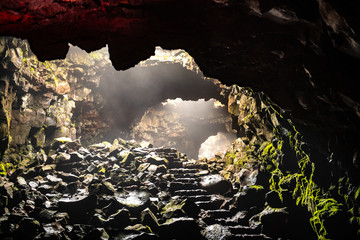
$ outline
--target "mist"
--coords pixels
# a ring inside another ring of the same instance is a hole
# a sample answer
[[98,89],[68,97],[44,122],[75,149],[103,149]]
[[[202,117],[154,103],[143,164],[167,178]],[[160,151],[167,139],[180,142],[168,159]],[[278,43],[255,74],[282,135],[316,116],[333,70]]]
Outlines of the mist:
[[[111,141],[116,138],[121,137],[128,140],[134,138],[139,141],[146,140],[157,146],[171,146],[187,153],[191,158],[197,158],[200,146],[210,135],[215,135],[219,132],[230,132],[231,120],[226,108],[214,108],[215,99],[226,104],[224,96],[220,95],[221,89],[216,80],[205,78],[193,59],[183,50],[164,50],[157,46],[153,56],[130,69],[123,71],[116,71],[112,65],[106,47],[93,53],[88,53],[71,45],[67,58],[74,62],[86,62],[93,63],[94,59],[101,59],[96,66],[89,69],[82,76],[78,76],[77,81],[84,81],[83,84],[91,89],[91,101],[84,100],[77,102],[77,106],[82,111],[74,114],[80,122],[84,122],[84,117],[91,120],[88,125],[95,125],[86,129],[79,129],[79,133],[87,131],[87,135],[94,130],[99,131],[99,126],[103,127],[99,136],[101,141]],[[149,119],[169,117],[171,114],[173,123],[169,122],[162,126],[150,126]],[[152,129],[156,129],[151,137],[144,137]],[[182,99],[177,102],[167,100],[169,99]],[[183,130],[177,129],[173,126],[180,126]],[[98,81],[88,81],[94,78]],[[90,144],[92,139],[87,139]],[[171,138],[177,134],[181,135]]]

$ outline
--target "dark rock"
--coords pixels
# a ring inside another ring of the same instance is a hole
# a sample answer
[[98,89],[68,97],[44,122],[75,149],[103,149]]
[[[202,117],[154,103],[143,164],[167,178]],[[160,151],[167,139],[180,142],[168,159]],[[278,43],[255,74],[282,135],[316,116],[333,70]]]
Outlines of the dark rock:
[[81,223],[86,222],[89,220],[89,212],[93,210],[97,207],[97,201],[98,199],[96,195],[90,195],[88,196],[77,196],[70,198],[63,198],[59,199],[58,204],[58,210],[62,212],[66,212],[70,215],[70,220],[73,222]]
[[51,222],[55,220],[55,217],[56,211],[47,209],[42,209],[39,213],[39,220],[42,222],[47,222],[47,223]]
[[90,194],[96,194],[113,195],[117,192],[116,191],[114,187],[111,183],[106,181],[101,181],[103,182],[94,182],[90,184],[88,188]]
[[168,164],[168,160],[164,158],[156,156],[154,157],[150,157],[146,159],[147,162],[158,166],[160,165],[164,165],[167,166]]
[[262,233],[272,238],[288,238],[291,231],[289,227],[288,221],[289,215],[285,208],[273,208],[267,207],[267,208],[262,211],[262,212],[258,214],[259,218],[260,223],[261,221],[262,227]]
[[281,208],[286,207],[292,205],[292,197],[290,192],[289,194],[289,191],[284,190],[281,192],[283,200],[282,201],[278,193],[274,191],[271,191],[265,194],[265,197],[266,201],[270,207],[275,208]]
[[76,161],[74,162],[80,161],[85,159],[84,155],[81,154],[77,152],[72,152],[70,155],[70,161]]
[[153,212],[148,208],[147,208],[141,212],[141,216],[140,217],[142,224],[146,225],[150,227],[152,231],[157,232],[159,227],[159,223]]
[[109,239],[109,235],[108,234],[105,230],[104,228],[96,228],[87,233],[86,234],[82,239],[85,240],[107,240]]
[[19,239],[32,239],[36,236],[39,231],[40,227],[40,223],[36,220],[31,218],[23,218],[19,223],[19,227],[17,231],[16,236]]
[[123,151],[120,153],[121,159],[122,157],[121,163],[125,164],[126,166],[130,164],[133,160],[134,162],[135,156],[132,152],[127,151]]
[[75,175],[71,173],[58,172],[57,175],[60,178],[67,182],[74,182],[78,180],[78,177]]
[[215,174],[216,175],[211,175],[202,177],[200,184],[200,186],[208,192],[212,194],[224,194],[228,192],[232,191],[232,184],[223,178],[221,175]]
[[177,239],[203,239],[202,235],[200,233],[201,229],[200,228],[196,222],[195,219],[191,218],[182,217],[180,218],[172,218],[168,220],[164,223],[160,225],[159,231],[159,235],[161,239],[172,239],[175,235]]
[[114,213],[109,216],[108,220],[107,225],[113,227],[117,229],[121,229],[130,224],[131,224],[130,213],[128,209],[123,208]]
[[137,171],[142,172],[148,169],[151,164],[149,163],[144,163],[140,164],[137,170]]
[[65,212],[57,212],[54,217],[55,217],[55,221],[60,223],[60,224],[64,226],[68,224],[69,224],[69,214]]
[[188,216],[193,217],[197,217],[197,216],[200,212],[200,210],[198,206],[191,201],[187,199],[183,200],[179,199],[173,199],[173,200],[164,206],[162,210],[162,214],[164,218],[171,218]]
[[252,207],[260,207],[264,206],[265,202],[265,190],[261,187],[251,186],[253,187],[248,187],[243,189],[243,191],[239,192],[234,195],[234,201],[239,210],[247,210],[251,208]]

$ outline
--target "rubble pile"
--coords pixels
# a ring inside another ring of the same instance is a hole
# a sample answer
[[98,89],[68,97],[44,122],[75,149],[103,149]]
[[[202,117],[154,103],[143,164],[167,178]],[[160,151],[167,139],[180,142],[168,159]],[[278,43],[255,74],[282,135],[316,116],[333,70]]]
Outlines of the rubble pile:
[[[200,161],[188,160],[186,156],[173,148],[155,148],[150,145],[142,145],[133,141],[117,139],[112,144],[105,142],[83,148],[79,142],[64,138],[54,139],[51,149],[41,162],[8,173],[0,178],[0,239],[180,239],[271,239],[262,233],[261,225],[251,218],[264,208],[265,192],[261,190],[239,191],[239,186],[223,178],[216,169],[213,162],[210,169],[206,160]],[[252,196],[255,192],[260,201],[253,201]],[[243,204],[245,198],[247,204]]]

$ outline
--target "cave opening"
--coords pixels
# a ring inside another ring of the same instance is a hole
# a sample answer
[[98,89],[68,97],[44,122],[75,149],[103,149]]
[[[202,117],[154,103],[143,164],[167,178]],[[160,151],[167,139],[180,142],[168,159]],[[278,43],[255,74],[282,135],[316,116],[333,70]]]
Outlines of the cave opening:
[[[97,58],[103,62],[95,70],[90,67],[74,71],[75,85],[74,97],[82,100],[76,101],[73,111],[75,122],[79,123],[76,127],[76,133],[84,145],[88,145],[103,141],[111,142],[120,137],[127,140],[146,141],[157,147],[164,146],[173,147],[186,154],[190,158],[197,159],[206,155],[199,155],[200,146],[208,138],[214,134],[213,138],[223,139],[229,147],[231,143],[228,139],[235,139],[235,131],[231,129],[231,118],[225,106],[227,100],[224,92],[228,87],[220,84],[217,80],[204,77],[194,60],[183,50],[165,50],[160,47],[156,47],[154,55],[128,70],[118,71],[112,67],[106,47],[91,54],[71,45],[66,60],[78,64],[88,64]],[[226,150],[224,144],[213,143],[207,142],[207,156],[213,156],[218,152],[208,153],[212,150],[222,152]],[[221,132],[223,138],[214,136]]]
[[[249,235],[261,239],[313,239],[329,236],[338,238],[339,228],[353,235],[358,213],[350,211],[357,208],[360,191],[350,178],[341,178],[339,173],[344,170],[325,153],[305,142],[297,125],[287,118],[286,113],[264,93],[236,85],[226,86],[217,80],[203,76],[194,59],[185,50],[166,50],[156,46],[155,55],[124,71],[117,71],[113,68],[106,48],[88,53],[72,45],[65,60],[38,61],[26,41],[13,38],[1,38],[0,45],[3,58],[1,66],[1,146],[2,160],[0,164],[0,213],[4,216],[0,220],[0,237],[22,238],[30,228],[30,238],[41,238],[57,236],[73,239],[91,238],[95,236],[126,238],[133,236],[148,239],[171,239],[174,235],[180,239],[211,239],[218,234],[242,239]],[[334,190],[338,185],[351,189],[348,196]],[[338,218],[343,223],[350,219],[353,225],[339,224]],[[182,232],[184,225],[192,231]]]

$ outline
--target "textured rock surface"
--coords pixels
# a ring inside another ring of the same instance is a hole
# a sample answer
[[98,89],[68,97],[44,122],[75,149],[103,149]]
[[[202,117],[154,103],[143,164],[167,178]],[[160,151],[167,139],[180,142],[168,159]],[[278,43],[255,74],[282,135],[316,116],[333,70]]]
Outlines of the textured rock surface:
[[[35,164],[29,170],[34,174],[20,173],[20,169],[26,172],[27,168],[19,168],[16,172],[7,172],[0,177],[0,191],[1,195],[0,208],[0,238],[12,238],[42,239],[46,238],[73,239],[193,239],[245,239],[249,237],[256,239],[270,239],[262,234],[259,227],[251,228],[248,221],[255,213],[238,212],[237,199],[232,184],[218,175],[209,175],[213,169],[204,170],[204,166],[194,165],[183,154],[172,148],[154,148],[142,147],[137,143],[116,139],[113,144],[107,143],[94,144],[85,149],[78,143],[65,138],[59,138],[53,142],[51,156],[46,161]],[[168,167],[162,173],[138,168],[145,163]],[[202,189],[205,176],[211,177],[216,176],[221,180],[205,187],[208,191]],[[72,156],[85,154],[82,158],[73,159]],[[220,184],[226,190],[227,196],[222,196],[226,192],[218,188]],[[77,151],[69,146],[78,146]],[[247,206],[254,206],[250,200]],[[259,206],[260,210],[265,206]],[[242,218],[242,222],[237,221]]]
[[2,111],[1,132],[4,147],[9,142],[14,145],[23,144],[31,141],[40,146],[49,146],[53,138],[60,137],[82,138],[82,142],[87,145],[102,140],[112,140],[120,135],[126,137],[129,133],[131,124],[150,107],[170,98],[180,97],[189,100],[208,99],[215,97],[225,102],[225,97],[220,95],[221,89],[219,82],[212,79],[204,78],[196,64],[189,54],[182,50],[167,51],[157,47],[154,57],[140,63],[136,68],[123,72],[117,72],[111,65],[106,47],[90,54],[78,48],[72,46],[65,59],[41,62],[36,57],[30,50],[28,42],[13,38],[1,38],[1,45],[1,70],[1,83]]

